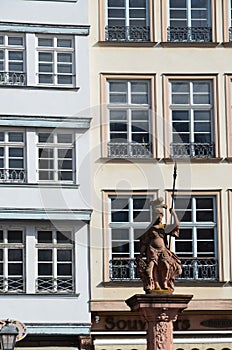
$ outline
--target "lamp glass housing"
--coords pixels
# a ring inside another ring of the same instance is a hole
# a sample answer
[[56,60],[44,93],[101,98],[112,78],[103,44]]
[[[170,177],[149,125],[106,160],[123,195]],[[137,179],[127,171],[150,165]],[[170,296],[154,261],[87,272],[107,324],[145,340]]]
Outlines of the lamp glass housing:
[[14,350],[15,345],[18,332],[17,328],[15,326],[11,325],[9,321],[7,321],[5,325],[1,328],[0,333],[1,350]]

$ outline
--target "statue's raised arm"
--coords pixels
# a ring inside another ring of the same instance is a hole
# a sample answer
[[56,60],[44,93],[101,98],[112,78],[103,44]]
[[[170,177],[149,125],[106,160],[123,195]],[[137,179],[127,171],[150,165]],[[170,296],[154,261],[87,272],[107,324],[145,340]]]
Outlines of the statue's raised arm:
[[174,292],[174,280],[181,272],[181,263],[177,256],[168,249],[168,242],[167,237],[168,235],[178,237],[179,235],[179,221],[175,212],[172,208],[171,213],[173,217],[173,223],[165,226],[162,221],[164,215],[163,210],[167,209],[167,205],[163,203],[163,198],[161,197],[156,200],[151,202],[152,210],[152,223],[140,238],[140,255],[137,261],[137,270],[139,275],[143,282],[143,286],[146,293],[150,293],[159,291]]

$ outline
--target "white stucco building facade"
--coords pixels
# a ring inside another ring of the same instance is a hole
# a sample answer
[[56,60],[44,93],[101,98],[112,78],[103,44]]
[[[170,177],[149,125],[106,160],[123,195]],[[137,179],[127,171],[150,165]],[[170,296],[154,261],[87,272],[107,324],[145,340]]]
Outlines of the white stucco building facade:
[[15,0],[9,5],[8,1],[1,1],[0,30],[0,98],[1,102],[0,121],[0,163],[0,237],[0,287],[1,319],[16,319],[26,324],[29,333],[25,339],[27,346],[47,346],[62,346],[64,338],[67,346],[82,347],[90,332],[89,287],[89,223],[91,215],[89,184],[90,179],[89,164],[89,131],[91,120],[87,110],[90,103],[89,88],[89,71],[88,38],[89,34],[88,11],[88,2],[84,0],[72,1],[33,1]]

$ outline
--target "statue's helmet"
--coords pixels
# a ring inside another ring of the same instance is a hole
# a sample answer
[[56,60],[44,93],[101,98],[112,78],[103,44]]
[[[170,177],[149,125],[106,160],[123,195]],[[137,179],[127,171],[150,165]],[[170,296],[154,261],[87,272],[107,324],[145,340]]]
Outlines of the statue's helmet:
[[164,208],[167,209],[167,205],[163,203],[164,201],[165,200],[161,197],[159,197],[155,200],[150,202],[150,204],[152,208],[152,218],[153,222],[157,220],[160,216],[160,214],[163,214],[163,210]]

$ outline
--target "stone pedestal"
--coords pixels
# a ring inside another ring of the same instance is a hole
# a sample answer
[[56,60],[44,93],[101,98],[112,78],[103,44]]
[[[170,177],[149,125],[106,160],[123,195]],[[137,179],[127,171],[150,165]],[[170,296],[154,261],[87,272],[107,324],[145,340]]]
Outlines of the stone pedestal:
[[171,294],[156,292],[150,294],[137,294],[126,300],[127,305],[131,308],[132,311],[138,311],[145,319],[147,323],[147,350],[173,350],[173,323],[177,318],[178,314],[187,308],[188,304],[193,296],[191,295],[175,294]]

